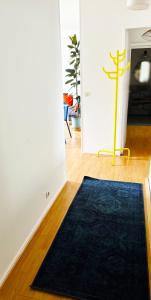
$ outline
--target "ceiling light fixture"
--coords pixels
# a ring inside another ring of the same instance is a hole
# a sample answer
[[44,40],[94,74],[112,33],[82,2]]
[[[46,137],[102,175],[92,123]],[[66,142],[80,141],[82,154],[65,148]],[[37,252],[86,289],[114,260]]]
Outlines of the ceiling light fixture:
[[127,6],[129,9],[136,10],[141,10],[148,9],[150,5],[150,0],[127,0]]
[[142,34],[142,37],[144,40],[151,41],[151,29],[150,29],[146,31]]

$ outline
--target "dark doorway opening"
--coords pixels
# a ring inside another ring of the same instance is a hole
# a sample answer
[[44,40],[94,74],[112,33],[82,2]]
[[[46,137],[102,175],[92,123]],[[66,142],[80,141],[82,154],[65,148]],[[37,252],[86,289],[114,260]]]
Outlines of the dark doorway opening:
[[151,125],[151,48],[141,48],[137,49],[132,49],[131,52],[131,66],[130,79],[129,94],[128,117],[128,125]]

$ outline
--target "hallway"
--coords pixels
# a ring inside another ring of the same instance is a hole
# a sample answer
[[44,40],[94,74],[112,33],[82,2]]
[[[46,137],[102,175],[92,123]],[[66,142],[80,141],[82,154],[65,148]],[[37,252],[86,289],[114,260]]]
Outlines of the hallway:
[[[117,165],[113,167],[111,164],[111,157],[103,156],[97,157],[96,155],[88,154],[82,154],[80,150],[80,132],[73,132],[73,137],[71,140],[67,139],[66,150],[67,174],[67,182],[52,207],[49,211],[36,233],[27,247],[5,283],[0,292],[0,300],[45,300],[60,299],[60,296],[53,295],[31,290],[30,286],[58,230],[74,196],[78,189],[84,175],[105,179],[126,181],[139,182],[143,183],[148,174],[149,162],[146,158],[142,159],[130,159],[129,165],[124,158],[117,158]],[[146,205],[150,205],[147,197]]]

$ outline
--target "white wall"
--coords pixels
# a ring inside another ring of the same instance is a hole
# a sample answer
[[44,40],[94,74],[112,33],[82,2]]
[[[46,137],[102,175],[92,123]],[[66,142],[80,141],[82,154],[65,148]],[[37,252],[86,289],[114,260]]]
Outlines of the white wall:
[[[82,76],[81,80],[82,84],[82,108],[83,148],[83,152],[95,152],[103,148],[112,148],[113,133],[114,81],[108,79],[102,71],[101,69],[103,65],[109,70],[114,68],[114,67],[108,56],[109,51],[115,52],[116,50],[125,48],[125,40],[126,42],[125,30],[129,28],[143,27],[147,27],[151,26],[151,9],[142,11],[131,11],[127,9],[125,0],[118,0],[114,1],[110,0],[103,1],[97,0],[92,1],[82,0],[80,2],[81,24],[81,30],[80,34],[81,38],[81,60]],[[122,101],[126,101],[126,94],[124,94],[124,89],[125,83],[121,78],[120,83],[120,98],[119,109],[118,132],[117,143],[119,147],[124,141],[121,133],[124,129],[125,116],[120,115],[123,107]]]
[[69,68],[69,63],[70,51],[67,46],[71,43],[69,37],[70,36],[76,34],[79,40],[79,37],[79,10],[79,0],[60,0],[60,15],[61,33],[61,37],[62,57],[62,67],[63,73],[62,71],[63,77],[62,76],[63,84],[63,92],[68,92],[70,85],[64,85],[67,80],[65,69]]
[[[66,179],[65,174],[65,162],[64,143],[61,78],[61,59],[59,25],[59,1],[55,0],[0,0],[0,35],[1,39],[0,54],[0,167],[0,283],[4,279],[7,272],[19,250],[28,238],[35,225],[43,213],[52,202],[55,196],[63,185]],[[50,191],[50,197],[46,200],[45,193]]]

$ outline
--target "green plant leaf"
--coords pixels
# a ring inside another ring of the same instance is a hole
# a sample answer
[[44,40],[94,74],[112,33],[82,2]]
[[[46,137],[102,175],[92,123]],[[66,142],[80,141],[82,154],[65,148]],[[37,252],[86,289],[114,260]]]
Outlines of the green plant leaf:
[[64,77],[71,77],[75,78],[76,76],[76,74],[68,74]]
[[66,80],[65,84],[68,84],[72,82],[74,80],[72,79],[67,81]]
[[72,60],[70,63],[71,66],[75,61],[76,60]]
[[75,55],[76,58],[76,51],[71,51],[71,55]]
[[67,47],[71,49],[75,48],[75,46],[71,45],[67,45]]
[[77,39],[76,34],[72,36],[72,43],[75,45],[77,45]]
[[77,44],[77,38],[75,33],[73,36],[69,36],[70,40],[71,40],[72,44],[76,46]]
[[69,84],[70,84],[70,89],[74,89],[73,90],[75,94],[75,100],[76,98],[77,102],[81,100],[80,99],[77,93],[77,87],[80,83],[80,51],[79,47],[80,45],[80,41],[77,41],[77,37],[75,33],[74,35],[70,36],[69,37],[71,42],[72,43],[67,46],[70,50],[70,58],[69,65],[72,65],[71,68],[66,69],[66,77],[69,79],[64,83]]
[[79,64],[80,63],[75,63],[74,66],[74,67],[77,71]]
[[76,71],[73,69],[66,69],[65,71],[70,73],[74,73]]

